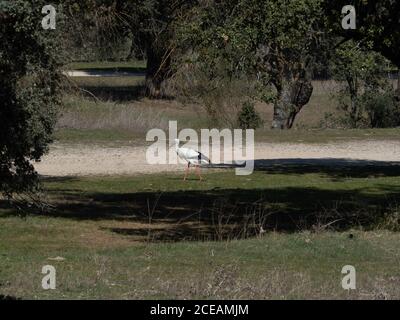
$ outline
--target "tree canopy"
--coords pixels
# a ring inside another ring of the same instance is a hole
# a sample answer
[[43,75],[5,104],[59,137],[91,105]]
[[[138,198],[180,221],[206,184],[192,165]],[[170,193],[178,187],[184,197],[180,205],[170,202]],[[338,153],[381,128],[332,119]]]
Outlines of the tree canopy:
[[244,73],[250,73],[262,80],[262,84],[265,89],[271,84],[275,87],[277,93],[274,104],[274,120],[272,126],[276,128],[288,128],[292,127],[295,117],[304,105],[308,103],[312,93],[311,77],[310,73],[314,63],[320,55],[322,46],[320,44],[324,34],[321,28],[324,21],[322,17],[322,0],[297,0],[286,2],[271,0],[266,1],[250,0],[232,1],[207,2],[202,6],[196,7],[188,23],[183,24],[180,37],[183,49],[194,51],[192,63],[200,63],[206,70],[211,78],[216,76],[221,66],[225,66],[224,73],[232,77]]
[[0,192],[4,192],[10,196],[12,192],[33,190],[37,185],[37,176],[31,161],[40,160],[41,156],[47,151],[49,144],[52,140],[52,134],[56,119],[57,107],[59,103],[58,89],[60,76],[58,70],[60,63],[59,57],[58,32],[53,30],[43,30],[41,23],[43,16],[41,11],[45,1],[17,1],[1,1],[0,6],[0,67],[0,95],[1,99],[0,112],[1,125],[0,130]]
[[[345,0],[338,1],[325,1],[325,10],[326,14],[329,18],[331,28],[339,35],[345,39],[352,39],[362,41],[363,45],[380,53],[394,63],[400,69],[400,50],[397,49],[400,47],[400,2],[396,0],[355,0],[351,1]],[[340,20],[336,17],[341,17],[341,11],[344,5],[354,5],[356,12],[356,29],[344,30],[341,26]]]

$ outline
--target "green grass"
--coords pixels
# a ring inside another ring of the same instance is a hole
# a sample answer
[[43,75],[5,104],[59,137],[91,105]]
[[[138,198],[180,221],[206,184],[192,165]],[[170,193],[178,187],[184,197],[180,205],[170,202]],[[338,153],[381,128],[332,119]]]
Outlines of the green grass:
[[[256,142],[263,143],[296,143],[317,144],[337,142],[372,140],[395,140],[399,139],[400,133],[400,129],[381,129],[369,130],[331,130],[327,131],[313,130],[299,130],[288,132],[265,131],[257,133],[255,138]],[[106,146],[111,144],[115,147],[129,144],[142,145],[146,143],[145,138],[145,132],[141,133],[133,130],[109,129],[90,129],[58,128],[55,133],[55,141],[67,144],[96,144]]]
[[[247,177],[237,177],[232,171],[224,172],[216,171],[205,175],[206,180],[200,183],[193,178],[183,183],[181,175],[165,174],[126,177],[46,178],[44,184],[50,201],[56,208],[51,214],[17,218],[3,203],[0,218],[0,294],[29,298],[179,298],[223,299],[236,298],[262,299],[323,298],[399,298],[400,262],[400,234],[372,226],[354,223],[354,215],[358,215],[361,224],[366,216],[378,214],[395,205],[400,192],[399,168],[331,168],[291,166],[285,168],[275,167]],[[41,289],[41,266],[51,264],[57,267],[57,290],[49,292]],[[357,290],[349,293],[341,288],[341,267],[349,264],[355,266],[357,271]],[[324,229],[317,223],[335,220],[340,216],[349,219],[346,224],[336,223]],[[264,213],[267,218],[262,222],[267,233],[259,234],[260,218]],[[237,227],[248,227],[248,233],[237,233]],[[251,224],[244,224],[244,216],[250,216]],[[64,257],[65,261],[48,260],[58,256]],[[309,217],[309,223],[297,217]]]
[[296,129],[285,131],[264,130],[256,131],[256,141],[261,142],[282,143],[280,142],[293,143],[315,143],[319,144],[324,143],[351,141],[374,140],[398,140],[400,137],[400,128],[388,128],[386,129],[348,129],[344,130],[338,129]]
[[[250,298],[260,299],[337,298],[399,298],[399,253],[398,249],[399,235],[386,232],[377,233],[354,232],[354,238],[350,239],[346,234],[331,233],[317,234],[304,233],[284,235],[272,233],[260,238],[223,243],[219,242],[148,244],[133,243],[110,236],[92,240],[98,231],[89,224],[47,218],[30,218],[19,223],[9,219],[2,221],[0,251],[0,277],[2,285],[0,293],[26,298],[43,299],[87,298],[151,299],[186,299],[190,298],[211,299],[227,299]],[[349,293],[341,288],[341,268],[349,264],[356,267],[358,290]],[[55,265],[57,272],[57,289],[53,291],[41,290],[41,267],[48,264]],[[61,255],[66,260],[59,262],[48,260]]]
[[249,190],[253,191],[258,190],[268,193],[281,188],[291,189],[302,188],[306,190],[317,189],[321,191],[347,191],[352,192],[354,197],[356,192],[365,195],[378,194],[382,196],[397,192],[400,187],[400,182],[398,178],[400,171],[399,166],[361,166],[357,167],[329,166],[323,166],[295,164],[288,165],[271,165],[265,169],[261,169],[248,176],[236,176],[233,170],[211,170],[205,174],[205,180],[200,182],[193,172],[189,181],[183,181],[183,169],[181,175],[161,173],[136,176],[73,177],[57,178],[44,178],[44,183],[48,191],[56,192],[66,190],[75,191],[80,194],[82,192],[104,193],[111,192],[119,194],[143,192],[147,191],[156,192],[169,192],[235,190],[242,191]]

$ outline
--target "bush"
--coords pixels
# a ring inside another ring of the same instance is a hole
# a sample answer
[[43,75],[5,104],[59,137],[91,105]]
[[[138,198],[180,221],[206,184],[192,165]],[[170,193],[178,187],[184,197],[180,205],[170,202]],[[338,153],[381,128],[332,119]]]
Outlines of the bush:
[[355,98],[353,102],[356,112],[352,108],[348,97],[342,94],[339,97],[339,110],[344,111],[344,116],[340,116],[336,117],[332,114],[325,114],[325,119],[321,123],[321,127],[338,128],[391,128],[400,126],[400,101],[397,100],[395,92],[390,88],[376,90],[365,88],[366,91]]
[[400,107],[391,91],[381,93],[377,92],[366,92],[361,96],[360,101],[367,115],[369,124],[373,128],[381,128],[396,127],[400,125]]
[[262,121],[259,115],[256,111],[253,103],[249,101],[245,101],[247,102],[244,102],[241,110],[238,115],[238,124],[240,128],[244,130],[247,129],[256,129],[262,126]]
[[383,229],[388,230],[394,232],[399,232],[400,230],[400,209],[399,204],[395,203],[389,207],[383,215],[383,216],[378,219],[377,229]]

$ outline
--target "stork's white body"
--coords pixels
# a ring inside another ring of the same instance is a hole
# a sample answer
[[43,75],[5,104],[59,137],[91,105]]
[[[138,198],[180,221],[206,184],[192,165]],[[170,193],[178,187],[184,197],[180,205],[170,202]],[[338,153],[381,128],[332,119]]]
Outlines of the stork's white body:
[[200,152],[190,148],[183,148],[179,147],[180,140],[179,139],[175,139],[175,149],[177,153],[178,156],[182,159],[188,162],[188,165],[186,169],[184,180],[186,180],[187,176],[189,170],[191,165],[195,167],[198,174],[201,181],[202,179],[200,172],[200,166],[204,164],[209,164],[211,163],[209,159],[201,153]]

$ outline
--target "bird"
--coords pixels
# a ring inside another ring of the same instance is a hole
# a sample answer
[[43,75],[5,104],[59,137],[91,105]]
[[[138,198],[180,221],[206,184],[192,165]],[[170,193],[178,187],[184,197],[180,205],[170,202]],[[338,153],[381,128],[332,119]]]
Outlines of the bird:
[[179,139],[175,139],[175,149],[178,156],[182,159],[188,162],[185,172],[184,179],[182,180],[186,181],[190,168],[191,165],[195,167],[196,168],[196,172],[198,175],[201,182],[202,178],[200,170],[200,166],[203,164],[211,164],[211,161],[205,155],[200,152],[190,148],[185,148],[179,147],[180,141]]

